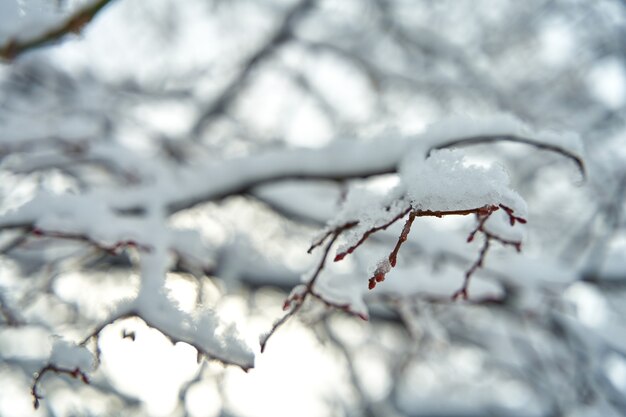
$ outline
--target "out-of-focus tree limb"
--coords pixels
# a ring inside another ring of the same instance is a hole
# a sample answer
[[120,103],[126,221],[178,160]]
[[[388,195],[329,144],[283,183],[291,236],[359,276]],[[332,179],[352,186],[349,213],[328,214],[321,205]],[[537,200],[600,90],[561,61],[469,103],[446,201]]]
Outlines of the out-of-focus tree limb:
[[304,0],[299,2],[287,12],[280,26],[265,44],[244,62],[239,72],[222,91],[212,103],[209,104],[201,114],[192,129],[193,136],[197,138],[216,117],[222,114],[233,101],[245,85],[255,68],[266,59],[278,48],[287,42],[292,38],[292,31],[294,26],[315,4],[317,0]]
[[58,41],[70,33],[78,33],[106,6],[114,0],[98,0],[78,10],[65,21],[58,26],[30,39],[22,40],[14,38],[8,40],[5,44],[0,46],[0,58],[11,61],[21,54],[30,50],[45,46],[51,43]]

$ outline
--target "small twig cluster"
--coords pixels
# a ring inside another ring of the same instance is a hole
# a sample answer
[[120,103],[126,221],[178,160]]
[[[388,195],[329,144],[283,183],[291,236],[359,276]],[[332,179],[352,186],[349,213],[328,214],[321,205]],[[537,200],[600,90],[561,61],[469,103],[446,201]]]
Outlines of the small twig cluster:
[[[385,228],[394,223],[408,213],[409,215],[395,246],[389,255],[386,261],[381,262],[368,282],[368,286],[370,290],[375,288],[377,284],[383,281],[390,270],[396,266],[397,262],[397,256],[401,246],[408,238],[413,223],[416,217],[441,217],[453,215],[466,215],[475,214],[477,218],[477,225],[467,238],[467,242],[473,241],[477,233],[482,233],[485,237],[485,243],[480,252],[477,260],[465,274],[465,280],[462,288],[453,295],[454,300],[460,295],[467,300],[467,288],[470,278],[477,269],[482,266],[485,257],[489,248],[491,241],[495,240],[505,245],[514,246],[518,252],[521,250],[521,242],[508,240],[494,234],[485,229],[485,223],[495,211],[502,209],[506,212],[509,218],[510,225],[514,226],[516,222],[522,223],[526,223],[525,219],[514,215],[514,210],[504,205],[499,205],[488,205],[476,208],[463,210],[436,211],[416,209],[410,209],[402,213],[403,215],[395,218],[389,223],[385,225]],[[343,259],[345,255],[354,251],[366,239],[361,239],[359,242],[338,255],[335,260]],[[371,234],[372,229],[363,236]]]
[[[496,241],[506,246],[513,246],[517,251],[521,251],[521,242],[506,239],[489,231],[484,227],[487,221],[493,213],[501,209],[508,215],[510,225],[514,226],[516,222],[524,224],[527,220],[515,215],[513,209],[502,204],[467,209],[440,211],[417,209],[410,206],[385,223],[367,230],[355,244],[336,254],[334,262],[342,261],[347,255],[352,253],[372,235],[377,232],[386,229],[407,215],[408,217],[395,245],[388,257],[379,264],[373,275],[368,281],[368,286],[370,290],[374,289],[378,283],[384,281],[387,273],[396,266],[399,251],[403,243],[407,241],[414,220],[418,217],[424,217],[465,216],[473,214],[477,217],[477,225],[470,233],[467,239],[468,243],[473,241],[477,234],[482,234],[485,240],[477,259],[466,272],[462,287],[452,295],[453,301],[459,297],[468,300],[468,288],[471,277],[478,269],[482,267],[492,241]],[[310,279],[301,287],[297,287],[284,302],[283,310],[289,310],[286,314],[274,323],[270,331],[261,337],[261,352],[263,352],[268,340],[287,320],[298,312],[309,296],[318,299],[328,306],[342,310],[352,314],[356,314],[363,319],[367,318],[352,311],[349,304],[337,304],[326,299],[315,291],[315,284],[325,265],[326,260],[332,246],[342,233],[357,226],[360,222],[354,221],[342,225],[330,230],[312,244],[308,251],[309,254],[315,249],[324,245],[324,250],[320,260]]]
[[[334,303],[326,299],[314,290],[314,286],[325,265],[329,253],[331,248],[340,235],[345,231],[357,225],[357,222],[352,222],[336,228],[323,236],[310,247],[308,251],[310,253],[317,247],[322,245],[326,242],[322,256],[310,279],[306,283],[303,288],[296,288],[285,301],[283,305],[283,311],[289,310],[286,314],[274,323],[270,331],[260,338],[261,352],[264,352],[267,342],[274,333],[295,314],[299,311],[308,297],[310,296],[319,300],[328,306],[351,313],[350,304],[342,304]],[[363,320],[367,317],[360,316]]]
[[500,204],[499,206],[485,206],[483,211],[476,212],[477,220],[477,225],[474,230],[470,233],[467,239],[468,243],[473,241],[477,233],[481,233],[485,239],[477,259],[465,273],[464,281],[462,287],[452,295],[452,300],[461,297],[466,300],[468,299],[468,288],[470,279],[477,269],[482,267],[492,240],[497,241],[506,246],[513,246],[519,253],[521,250],[521,242],[505,239],[485,229],[485,223],[494,212],[500,209],[504,210],[508,216],[510,225],[514,226],[516,222],[526,224],[526,219],[514,215],[514,210],[504,205]]

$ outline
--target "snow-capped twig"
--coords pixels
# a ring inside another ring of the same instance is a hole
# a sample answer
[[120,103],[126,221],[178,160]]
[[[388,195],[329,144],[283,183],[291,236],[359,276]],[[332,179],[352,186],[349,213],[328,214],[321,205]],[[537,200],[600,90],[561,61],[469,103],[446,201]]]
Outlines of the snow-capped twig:
[[[343,259],[349,254],[353,253],[355,249],[363,243],[373,234],[382,230],[386,230],[390,226],[405,216],[411,211],[411,207],[409,207],[397,215],[387,222],[380,226],[374,227],[366,231],[359,240],[359,241],[345,250],[341,252],[337,253],[334,259],[335,262],[341,261]],[[359,223],[356,221],[355,225]]]
[[76,379],[80,379],[83,383],[88,384],[90,383],[89,379],[86,373],[81,370],[80,368],[68,369],[51,364],[48,364],[38,371],[32,384],[31,391],[33,398],[33,405],[35,409],[38,409],[40,404],[40,400],[44,398],[43,394],[39,392],[38,386],[43,377],[49,372],[53,372],[57,374],[64,374]]

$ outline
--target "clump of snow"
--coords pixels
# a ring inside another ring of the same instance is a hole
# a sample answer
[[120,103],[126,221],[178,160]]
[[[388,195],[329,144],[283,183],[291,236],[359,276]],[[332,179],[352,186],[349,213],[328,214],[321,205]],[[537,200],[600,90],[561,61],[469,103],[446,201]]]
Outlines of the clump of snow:
[[356,219],[365,221],[369,218],[375,218],[383,209],[384,202],[392,202],[385,194],[370,187],[364,184],[358,184],[349,188],[339,213],[331,223],[331,226],[338,226]]
[[445,149],[432,152],[429,158],[424,159],[421,147],[406,157],[400,168],[401,177],[412,205],[416,208],[424,210],[443,211],[479,208],[486,205],[494,205],[503,204],[514,209],[517,214],[522,215],[527,212],[525,202],[518,194],[509,188],[509,176],[501,166],[496,165],[487,168],[470,164],[465,160],[462,151],[454,149]]
[[385,257],[378,262],[374,268],[369,267],[369,275],[371,276],[379,274],[385,275],[391,271],[392,267],[388,257]]
[[57,367],[70,370],[79,369],[83,372],[86,372],[94,368],[94,358],[91,352],[85,347],[60,339],[56,339],[53,344],[52,350],[50,356],[49,362]]
[[241,338],[235,324],[231,324],[224,326],[212,310],[206,309],[195,320],[192,334],[194,342],[204,350],[210,354],[214,355],[218,358],[224,359],[240,365],[244,368],[250,368],[254,366],[254,354],[245,342]]
[[359,222],[356,226],[349,229],[342,235],[346,242],[337,251],[341,253],[354,246],[370,230],[384,226],[411,206],[416,209],[436,211],[465,210],[475,209],[488,205],[504,205],[514,210],[516,216],[525,218],[527,213],[526,203],[509,185],[509,177],[503,166],[495,165],[487,167],[470,164],[459,149],[436,149],[442,146],[459,144],[478,139],[518,138],[525,143],[558,147],[574,155],[583,155],[582,143],[577,135],[569,133],[560,133],[549,131],[537,131],[513,116],[504,114],[482,119],[455,116],[429,126],[424,132],[417,136],[413,149],[406,154],[400,165],[400,183],[388,193],[378,193],[361,184],[351,187],[339,213],[328,225],[324,233],[335,229],[351,222]]
[[[290,292],[289,297],[288,295],[287,299],[294,299],[301,298],[306,292],[308,290],[306,285],[302,284],[297,284],[299,285],[294,286]],[[302,275],[301,280],[304,282],[308,282],[312,277],[314,272],[310,271]]]

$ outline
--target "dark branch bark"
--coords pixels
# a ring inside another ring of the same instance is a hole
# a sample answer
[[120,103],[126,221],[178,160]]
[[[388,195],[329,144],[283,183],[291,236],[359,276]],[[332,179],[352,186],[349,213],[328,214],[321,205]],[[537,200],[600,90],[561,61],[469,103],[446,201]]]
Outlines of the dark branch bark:
[[0,58],[11,61],[24,52],[51,44],[58,41],[70,33],[78,33],[106,6],[113,0],[98,0],[90,5],[78,10],[59,26],[48,31],[40,35],[27,40],[10,39],[6,44],[0,46]]

